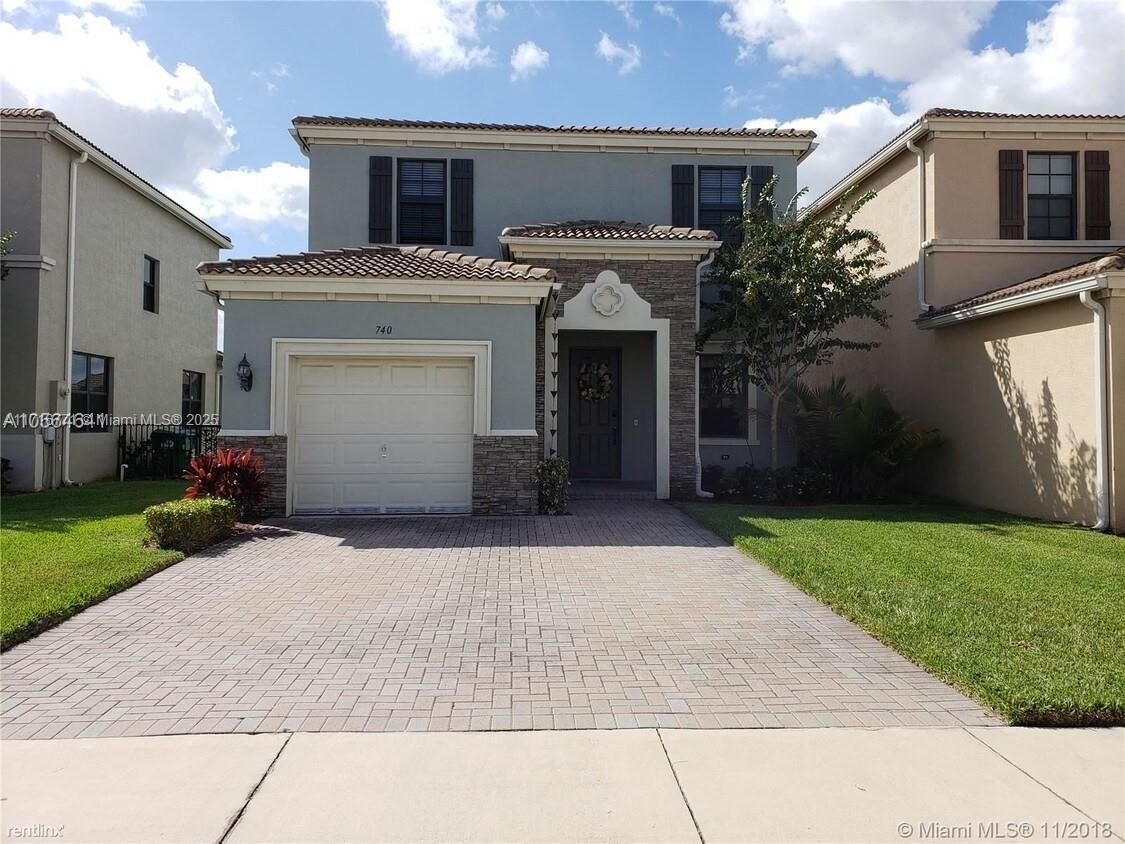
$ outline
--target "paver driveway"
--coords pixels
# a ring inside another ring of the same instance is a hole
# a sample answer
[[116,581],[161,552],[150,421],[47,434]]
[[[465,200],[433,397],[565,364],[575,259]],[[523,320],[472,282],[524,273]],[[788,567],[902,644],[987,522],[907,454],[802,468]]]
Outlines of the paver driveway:
[[3,718],[7,738],[299,730],[452,730],[658,726],[700,727],[858,725],[934,725],[995,723],[982,709],[664,503],[576,501],[567,517],[293,520],[189,558],[5,654]]

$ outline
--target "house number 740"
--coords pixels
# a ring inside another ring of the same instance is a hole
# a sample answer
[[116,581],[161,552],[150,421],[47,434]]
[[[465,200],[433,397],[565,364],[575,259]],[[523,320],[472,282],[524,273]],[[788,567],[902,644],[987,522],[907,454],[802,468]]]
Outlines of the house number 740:
[[390,325],[377,325],[373,327],[374,329],[374,335],[391,335],[393,331],[393,327]]

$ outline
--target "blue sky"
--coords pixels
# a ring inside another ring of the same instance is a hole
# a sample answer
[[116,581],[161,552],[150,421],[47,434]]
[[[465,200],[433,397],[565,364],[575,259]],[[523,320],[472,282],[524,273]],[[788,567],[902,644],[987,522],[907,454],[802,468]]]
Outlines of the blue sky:
[[306,163],[287,133],[294,114],[341,114],[482,121],[696,126],[787,125],[818,130],[822,146],[801,166],[801,180],[816,192],[829,184],[928,107],[936,105],[1009,111],[1125,113],[1125,1],[1063,0],[1056,2],[811,2],[807,0],[733,0],[729,2],[473,2],[469,0],[389,0],[385,2],[148,2],[137,0],[2,0],[0,94],[5,105],[32,104],[55,109],[64,120],[233,236],[236,256],[305,248]]

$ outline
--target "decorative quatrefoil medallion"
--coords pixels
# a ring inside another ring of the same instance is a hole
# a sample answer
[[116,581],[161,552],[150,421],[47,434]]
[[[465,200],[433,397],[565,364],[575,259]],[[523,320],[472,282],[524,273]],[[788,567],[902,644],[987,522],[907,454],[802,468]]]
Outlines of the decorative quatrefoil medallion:
[[613,284],[605,283],[596,288],[592,296],[591,301],[593,307],[597,313],[604,317],[610,317],[620,311],[624,305],[625,298],[622,292]]

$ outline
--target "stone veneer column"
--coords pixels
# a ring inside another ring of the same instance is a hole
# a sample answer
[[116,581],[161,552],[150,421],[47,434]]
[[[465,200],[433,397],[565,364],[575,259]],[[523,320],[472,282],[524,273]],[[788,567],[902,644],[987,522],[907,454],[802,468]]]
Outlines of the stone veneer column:
[[285,515],[287,476],[287,436],[269,436],[220,436],[217,443],[219,448],[238,449],[253,449],[254,453],[262,458],[264,474],[269,484],[268,498],[262,509],[264,515]]
[[[651,305],[651,317],[669,319],[669,334],[670,494],[674,499],[695,497],[696,485],[695,397],[696,353],[695,349],[696,321],[696,261],[653,261],[556,259],[541,263],[554,269],[563,288],[559,297],[560,306],[578,293],[584,284],[595,280],[600,271],[609,270],[616,272],[623,283],[631,285],[638,295]],[[542,356],[539,355],[538,379],[542,382]]]
[[474,436],[473,447],[472,510],[474,514],[489,515],[522,515],[535,514],[538,510],[538,492],[534,474],[541,448],[539,436]]

